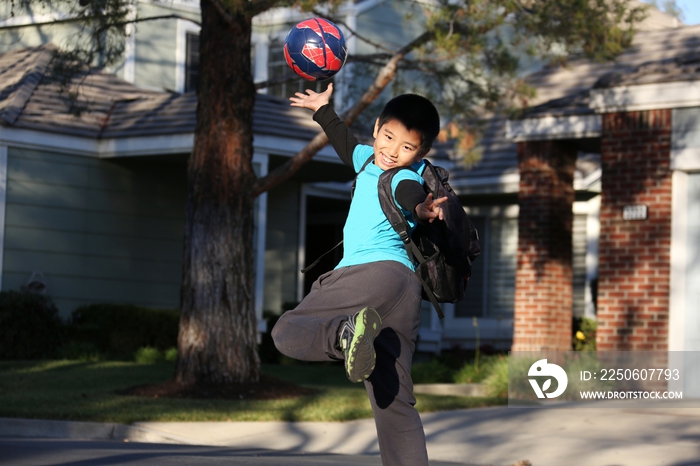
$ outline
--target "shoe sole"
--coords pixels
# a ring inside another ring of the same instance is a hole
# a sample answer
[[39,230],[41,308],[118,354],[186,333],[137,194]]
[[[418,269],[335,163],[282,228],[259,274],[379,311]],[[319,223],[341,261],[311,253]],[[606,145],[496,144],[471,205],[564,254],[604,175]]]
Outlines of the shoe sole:
[[346,374],[350,381],[356,383],[362,382],[370,376],[375,367],[376,361],[376,353],[374,347],[374,341],[381,330],[381,318],[374,308],[364,308],[358,315],[355,324],[355,332],[350,344],[348,355],[345,362]]

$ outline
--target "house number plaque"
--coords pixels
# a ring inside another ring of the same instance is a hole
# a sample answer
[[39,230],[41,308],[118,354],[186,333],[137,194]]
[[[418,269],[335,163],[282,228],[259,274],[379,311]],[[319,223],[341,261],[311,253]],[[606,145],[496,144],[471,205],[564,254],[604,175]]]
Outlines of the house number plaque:
[[647,205],[628,205],[623,207],[623,220],[643,220],[647,219],[648,214],[648,210]]

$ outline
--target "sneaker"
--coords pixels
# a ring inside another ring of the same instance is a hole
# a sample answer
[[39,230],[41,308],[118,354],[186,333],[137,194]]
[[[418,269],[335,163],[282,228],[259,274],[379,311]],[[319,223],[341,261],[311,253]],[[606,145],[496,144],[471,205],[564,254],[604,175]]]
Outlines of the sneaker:
[[376,353],[374,347],[374,340],[381,330],[381,318],[375,309],[368,307],[358,312],[344,323],[339,332],[339,339],[340,347],[345,356],[345,364],[346,374],[349,380],[354,383],[362,382],[369,377],[375,367],[376,359]]

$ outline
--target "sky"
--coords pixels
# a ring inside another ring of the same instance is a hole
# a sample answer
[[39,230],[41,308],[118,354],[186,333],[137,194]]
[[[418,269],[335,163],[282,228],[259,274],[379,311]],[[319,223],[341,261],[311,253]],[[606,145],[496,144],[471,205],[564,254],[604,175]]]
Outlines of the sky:
[[682,10],[684,14],[683,22],[688,25],[700,24],[700,0],[677,0],[677,4]]

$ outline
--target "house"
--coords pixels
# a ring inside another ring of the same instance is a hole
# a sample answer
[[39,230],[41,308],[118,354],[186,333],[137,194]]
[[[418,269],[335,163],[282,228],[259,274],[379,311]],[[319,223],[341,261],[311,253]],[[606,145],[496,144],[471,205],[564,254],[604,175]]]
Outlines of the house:
[[[46,74],[53,50],[50,41],[59,44],[75,32],[67,12],[57,11],[21,12],[3,21],[2,60],[1,90],[0,163],[5,158],[5,182],[2,287],[9,290],[24,285],[34,272],[40,272],[48,291],[65,317],[79,305],[97,301],[130,302],[159,307],[177,307],[179,302],[185,190],[185,162],[193,143],[194,118],[199,10],[197,1],[176,0],[167,4],[151,1],[138,2],[132,16],[139,19],[126,40],[124,60],[103,72],[86,72],[79,104],[89,104],[90,111],[77,117]],[[304,276],[298,270],[338,241],[349,204],[349,184],[353,175],[327,147],[293,178],[258,199],[257,232],[256,312],[261,319],[264,309],[277,314],[302,297],[317,275],[334,264],[332,259]],[[254,167],[263,175],[296,153],[319,130],[307,111],[291,108],[283,98],[308,84],[302,80],[266,89],[256,100]],[[290,26],[305,17],[293,10],[274,10],[255,20],[253,59],[256,81],[270,80],[290,71],[280,59],[283,40]],[[398,45],[413,30],[400,27],[407,6],[392,7],[375,0],[346,5],[342,16],[362,33],[391,32],[385,43]],[[351,54],[361,46],[355,37],[347,37]]]
[[[487,121],[479,141],[480,160],[465,167],[453,167],[450,182],[481,234],[483,254],[474,264],[474,273],[468,287],[466,299],[455,306],[446,306],[445,319],[441,324],[433,317],[429,334],[436,349],[454,346],[473,347],[477,342],[502,350],[512,349],[514,335],[524,325],[541,325],[531,316],[519,317],[518,307],[539,309],[546,305],[556,309],[566,309],[568,317],[563,318],[559,328],[547,335],[547,346],[556,333],[562,348],[571,346],[571,316],[596,318],[598,285],[598,246],[601,194],[601,168],[599,144],[583,131],[570,166],[572,181],[567,187],[572,197],[570,204],[561,208],[572,217],[564,235],[538,236],[548,219],[533,219],[526,224],[521,214],[523,206],[523,169],[519,161],[520,136],[515,129],[536,120],[508,121],[501,118],[494,118]],[[585,60],[575,60],[562,67],[545,68],[528,74],[524,80],[538,92],[528,103],[527,115],[531,116],[589,89],[600,76],[627,63],[641,63],[654,48],[654,41],[682,30],[691,35],[697,33],[680,26],[678,20],[652,8],[647,19],[641,24],[632,47],[611,64],[598,64]],[[522,298],[532,292],[522,287],[523,279],[532,271],[536,284],[543,275],[553,277],[561,272],[554,270],[525,270],[522,265],[532,261],[542,263],[535,259],[525,259],[531,247],[522,236],[525,227],[531,228],[532,236],[548,243],[553,237],[562,239],[570,261],[569,269],[561,280],[568,292],[565,299],[556,287],[535,302]]]
[[[0,84],[0,167],[4,167],[5,196],[0,205],[4,219],[2,289],[21,287],[35,270],[43,272],[48,290],[65,315],[79,305],[96,301],[133,302],[161,307],[176,307],[179,301],[185,185],[185,161],[192,146],[195,98],[190,92],[196,84],[199,5],[193,0],[175,0],[167,3],[139,1],[134,15],[152,20],[137,23],[127,41],[125,59],[107,74],[90,72],[85,96],[96,108],[77,119],[44,76],[51,51],[46,39],[68,37],[71,27],[42,24],[66,16],[60,12],[10,18],[1,24],[17,26],[0,46],[3,73]],[[659,38],[675,34],[696,34],[691,28],[676,28],[677,21],[653,9],[633,48],[609,66],[577,61],[562,69],[546,69],[529,76],[539,95],[522,121],[492,120],[481,140],[482,160],[464,169],[451,164],[451,182],[480,231],[484,254],[477,261],[464,303],[444,306],[445,321],[439,321],[427,302],[422,312],[419,351],[436,351],[453,346],[474,347],[477,341],[501,350],[530,337],[565,347],[570,341],[570,313],[542,335],[522,325],[534,320],[522,311],[533,306],[522,297],[529,295],[527,277],[557,276],[560,284],[543,294],[541,299],[555,303],[549,314],[561,308],[576,315],[595,316],[601,270],[598,253],[604,181],[599,130],[585,125],[597,115],[592,107],[568,118],[569,107],[578,108],[600,76],[645,62],[651,49],[659,53]],[[256,311],[260,320],[264,309],[275,313],[300,300],[323,265],[305,277],[298,270],[337,242],[348,206],[350,173],[328,147],[291,180],[261,196],[258,201],[256,244]],[[562,255],[571,263],[562,270],[527,269],[524,264],[548,264],[548,260],[525,259],[533,246],[528,244],[525,225],[536,229],[560,214],[532,218],[523,216],[523,189],[529,188],[518,153],[537,154],[536,141],[558,144],[575,139],[566,175],[573,180],[556,186],[570,191],[571,204],[557,207],[572,218],[561,236],[558,229],[539,239],[563,238]],[[254,168],[262,175],[296,153],[317,129],[307,112],[289,107],[281,98],[307,85],[302,81],[268,88],[256,101]],[[417,35],[421,26],[412,23],[404,28],[401,20],[416,3],[366,0],[344,4],[338,14],[358,35],[347,34],[350,54],[374,51],[357,36],[376,37],[394,47]],[[255,81],[273,79],[288,71],[280,59],[282,41],[290,26],[302,18],[298,12],[280,8],[261,15],[254,21],[253,54]],[[353,71],[350,66],[337,76],[338,103]],[[670,54],[682,42],[666,41]]]
[[[554,243],[556,247],[538,242],[529,230],[519,232],[519,258],[523,259],[517,270],[515,306],[516,326],[514,349],[566,348],[568,343],[555,337],[566,332],[568,322],[558,316],[564,313],[553,308],[532,310],[528,293],[554,301],[558,295],[563,302],[571,297],[563,281],[573,266],[557,239],[565,236],[566,225],[552,220],[567,205],[557,205],[556,190],[570,188],[571,167],[560,167],[566,161],[574,160],[577,154],[595,153],[599,159],[600,194],[596,203],[599,236],[597,243],[597,294],[598,346],[599,350],[672,351],[695,351],[700,348],[698,294],[700,287],[700,203],[700,141],[700,56],[697,52],[700,41],[700,26],[690,26],[637,33],[633,46],[611,64],[572,63],[568,69],[545,70],[532,78],[551,85],[550,100],[529,108],[521,119],[508,122],[508,137],[517,142],[520,173],[520,225],[536,222],[545,226],[536,234]],[[535,279],[537,261],[559,272],[548,271],[550,284]],[[539,197],[522,195],[537,190]],[[557,258],[552,255],[557,248],[562,253]]]
[[[128,302],[157,307],[178,307],[182,268],[187,159],[193,144],[196,99],[194,93],[178,94],[143,90],[108,74],[90,68],[73,79],[82,81],[77,104],[58,92],[58,85],[47,70],[56,48],[49,45],[0,54],[0,69],[4,70],[0,84],[0,193],[2,261],[2,289],[19,289],[36,270],[43,274],[47,291],[65,317],[78,306],[94,302]],[[309,114],[279,99],[262,95],[257,99],[254,115],[255,146],[254,167],[261,175],[282,158],[295,154],[318,131]],[[286,265],[269,259],[275,252],[275,226],[287,216],[298,216],[298,199],[294,191],[303,183],[324,180],[342,181],[353,177],[330,149],[325,149],[286,187],[258,198],[256,250],[265,251],[272,268]],[[264,254],[257,254],[257,311],[261,319],[264,305]],[[76,115],[73,109],[84,103],[90,109]]]

